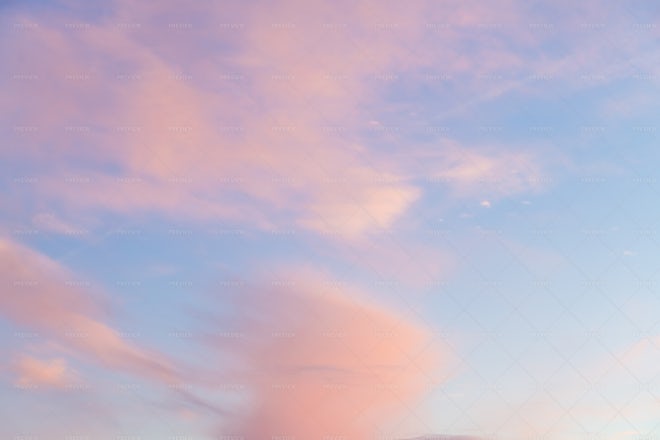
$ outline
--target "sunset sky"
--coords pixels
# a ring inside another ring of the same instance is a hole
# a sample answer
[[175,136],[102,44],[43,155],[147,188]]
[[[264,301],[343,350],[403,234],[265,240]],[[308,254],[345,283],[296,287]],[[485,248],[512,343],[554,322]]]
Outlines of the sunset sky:
[[0,438],[15,440],[393,440],[423,437],[447,440],[652,440],[660,437],[660,157],[658,127],[660,112],[660,4],[653,1],[412,0],[408,1],[226,0],[164,1],[0,0]]

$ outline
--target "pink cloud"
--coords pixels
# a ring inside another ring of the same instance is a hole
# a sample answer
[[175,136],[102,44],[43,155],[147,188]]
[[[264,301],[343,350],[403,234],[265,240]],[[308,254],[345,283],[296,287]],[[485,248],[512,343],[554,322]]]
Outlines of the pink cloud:
[[14,364],[15,371],[18,377],[15,382],[15,385],[22,388],[65,388],[70,385],[73,381],[72,373],[69,369],[65,360],[60,358],[45,360],[38,359],[30,356],[21,356]]
[[[41,198],[64,203],[71,210],[136,214],[154,212],[199,221],[248,222],[259,229],[293,224],[318,233],[353,239],[374,230],[392,228],[423,194],[413,180],[419,173],[364,145],[356,133],[372,115],[364,109],[377,103],[384,86],[378,76],[426,68],[431,59],[417,56],[410,48],[429,41],[429,23],[442,18],[456,23],[449,31],[456,43],[464,37],[463,27],[493,19],[490,8],[444,7],[430,15],[426,8],[376,4],[334,4],[319,2],[309,11],[298,2],[278,3],[278,7],[196,7],[177,17],[177,1],[158,6],[170,25],[153,20],[150,8],[117,1],[115,15],[79,30],[64,29],[65,16],[54,17],[29,32],[13,37],[21,51],[44,55],[27,58],[10,57],[11,70],[37,75],[37,81],[18,81],[11,89],[8,112],[20,109],[13,117],[15,124],[40,127],[33,136],[22,136],[21,149],[12,153],[18,157],[47,157],[59,165],[43,172],[35,188]],[[478,157],[461,164],[438,162],[436,172],[463,186],[475,185],[475,180],[502,175],[501,164],[511,160],[506,154],[495,158]],[[478,69],[485,57],[468,57],[468,66],[448,64],[451,72]],[[490,70],[517,63],[502,53],[483,69]],[[437,56],[448,61],[461,59],[455,52],[459,47],[448,45]],[[202,42],[226,42],[229,49],[201,51]],[[509,178],[503,191],[523,190],[527,186]],[[449,155],[470,155],[456,146]],[[88,183],[76,181],[77,176],[90,177]],[[219,19],[228,29],[212,24]],[[537,167],[530,156],[523,160]]]
[[369,301],[363,292],[344,284],[340,284],[322,274],[299,268],[294,274],[240,289],[233,294],[232,315],[237,317],[231,331],[240,337],[232,338],[218,337],[211,340],[212,345],[231,360],[224,359],[227,365],[237,365],[227,376],[235,383],[245,384],[247,400],[245,408],[227,421],[221,430],[223,434],[240,435],[246,438],[270,438],[274,436],[289,436],[297,438],[320,438],[334,436],[358,438],[374,435],[397,417],[405,417],[428,385],[434,383],[445,353],[433,342],[430,332],[403,316]]
[[123,339],[119,332],[103,321],[103,310],[92,296],[82,288],[69,281],[77,278],[54,261],[19,244],[4,239],[0,241],[0,276],[7,284],[0,294],[0,313],[18,325],[37,330],[46,340],[107,367],[129,372],[159,381],[176,381],[176,373],[172,366],[162,355],[139,347]]

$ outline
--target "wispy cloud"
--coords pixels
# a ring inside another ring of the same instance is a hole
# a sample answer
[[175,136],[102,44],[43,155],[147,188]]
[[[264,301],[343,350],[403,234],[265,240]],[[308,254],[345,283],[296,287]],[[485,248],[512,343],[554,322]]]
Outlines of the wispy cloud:
[[[7,68],[24,80],[14,80],[6,112],[20,108],[11,118],[16,127],[33,127],[17,134],[23,145],[15,158],[48,157],[60,164],[59,171],[41,172],[34,191],[53,203],[58,201],[77,211],[118,212],[123,215],[156,212],[172,217],[205,221],[247,222],[262,228],[292,224],[329,236],[354,238],[372,230],[390,228],[424,193],[415,178],[445,179],[460,194],[485,184],[503,194],[537,188],[541,165],[533,155],[494,150],[484,155],[455,142],[422,153],[433,160],[423,170],[383,153],[358,134],[388,86],[381,78],[423,69],[428,60],[417,56],[416,44],[430,44],[429,35],[446,30],[434,29],[425,9],[378,5],[375,16],[365,5],[351,5],[352,15],[320,2],[314,13],[302,15],[298,2],[284,2],[276,8],[192,8],[184,18],[170,17],[172,23],[155,23],[145,8],[121,2],[114,15],[78,28],[66,23],[71,19],[56,15],[29,32],[12,36],[22,50],[48,54],[44,57],[14,60]],[[209,76],[209,64],[193,57],[190,51],[201,39],[227,40],[229,46],[213,53],[214,74]],[[454,5],[446,18],[460,28],[487,20],[486,12]],[[224,17],[222,28],[202,26],[209,17]],[[476,66],[448,65],[453,75]],[[502,55],[488,69],[498,69],[509,61]],[[450,34],[460,42],[462,31],[450,28]],[[166,16],[173,5],[160,5]],[[175,60],[186,59],[185,68]],[[304,56],[305,63],[294,62]]]
[[122,370],[151,379],[164,382],[176,380],[176,372],[168,360],[158,353],[137,346],[122,337],[119,332],[105,321],[103,309],[86,288],[79,285],[81,281],[66,269],[47,257],[9,240],[3,238],[0,242],[0,276],[7,284],[0,296],[1,313],[4,317],[20,326],[37,331],[47,340],[60,345],[65,349],[112,369]]

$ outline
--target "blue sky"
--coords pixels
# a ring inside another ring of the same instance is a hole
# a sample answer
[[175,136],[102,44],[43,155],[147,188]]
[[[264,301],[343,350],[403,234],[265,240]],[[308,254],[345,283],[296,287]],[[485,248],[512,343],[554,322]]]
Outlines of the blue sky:
[[400,439],[426,435],[489,439],[649,439],[660,430],[660,298],[658,294],[658,94],[658,7],[650,2],[478,2],[228,2],[161,2],[153,5],[114,0],[101,5],[72,1],[10,2],[0,7],[2,118],[0,217],[0,346],[4,355],[0,369],[0,433],[7,438],[163,439],[267,438]]

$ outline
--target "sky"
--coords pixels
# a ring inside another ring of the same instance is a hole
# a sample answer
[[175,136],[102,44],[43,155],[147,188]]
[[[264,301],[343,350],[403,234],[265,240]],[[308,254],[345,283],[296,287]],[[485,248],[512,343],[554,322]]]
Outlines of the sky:
[[413,0],[409,1],[236,0],[158,1],[8,0],[0,3],[0,435],[11,440],[438,440],[654,440],[660,433],[660,183],[657,118],[660,113],[660,6],[654,1]]

